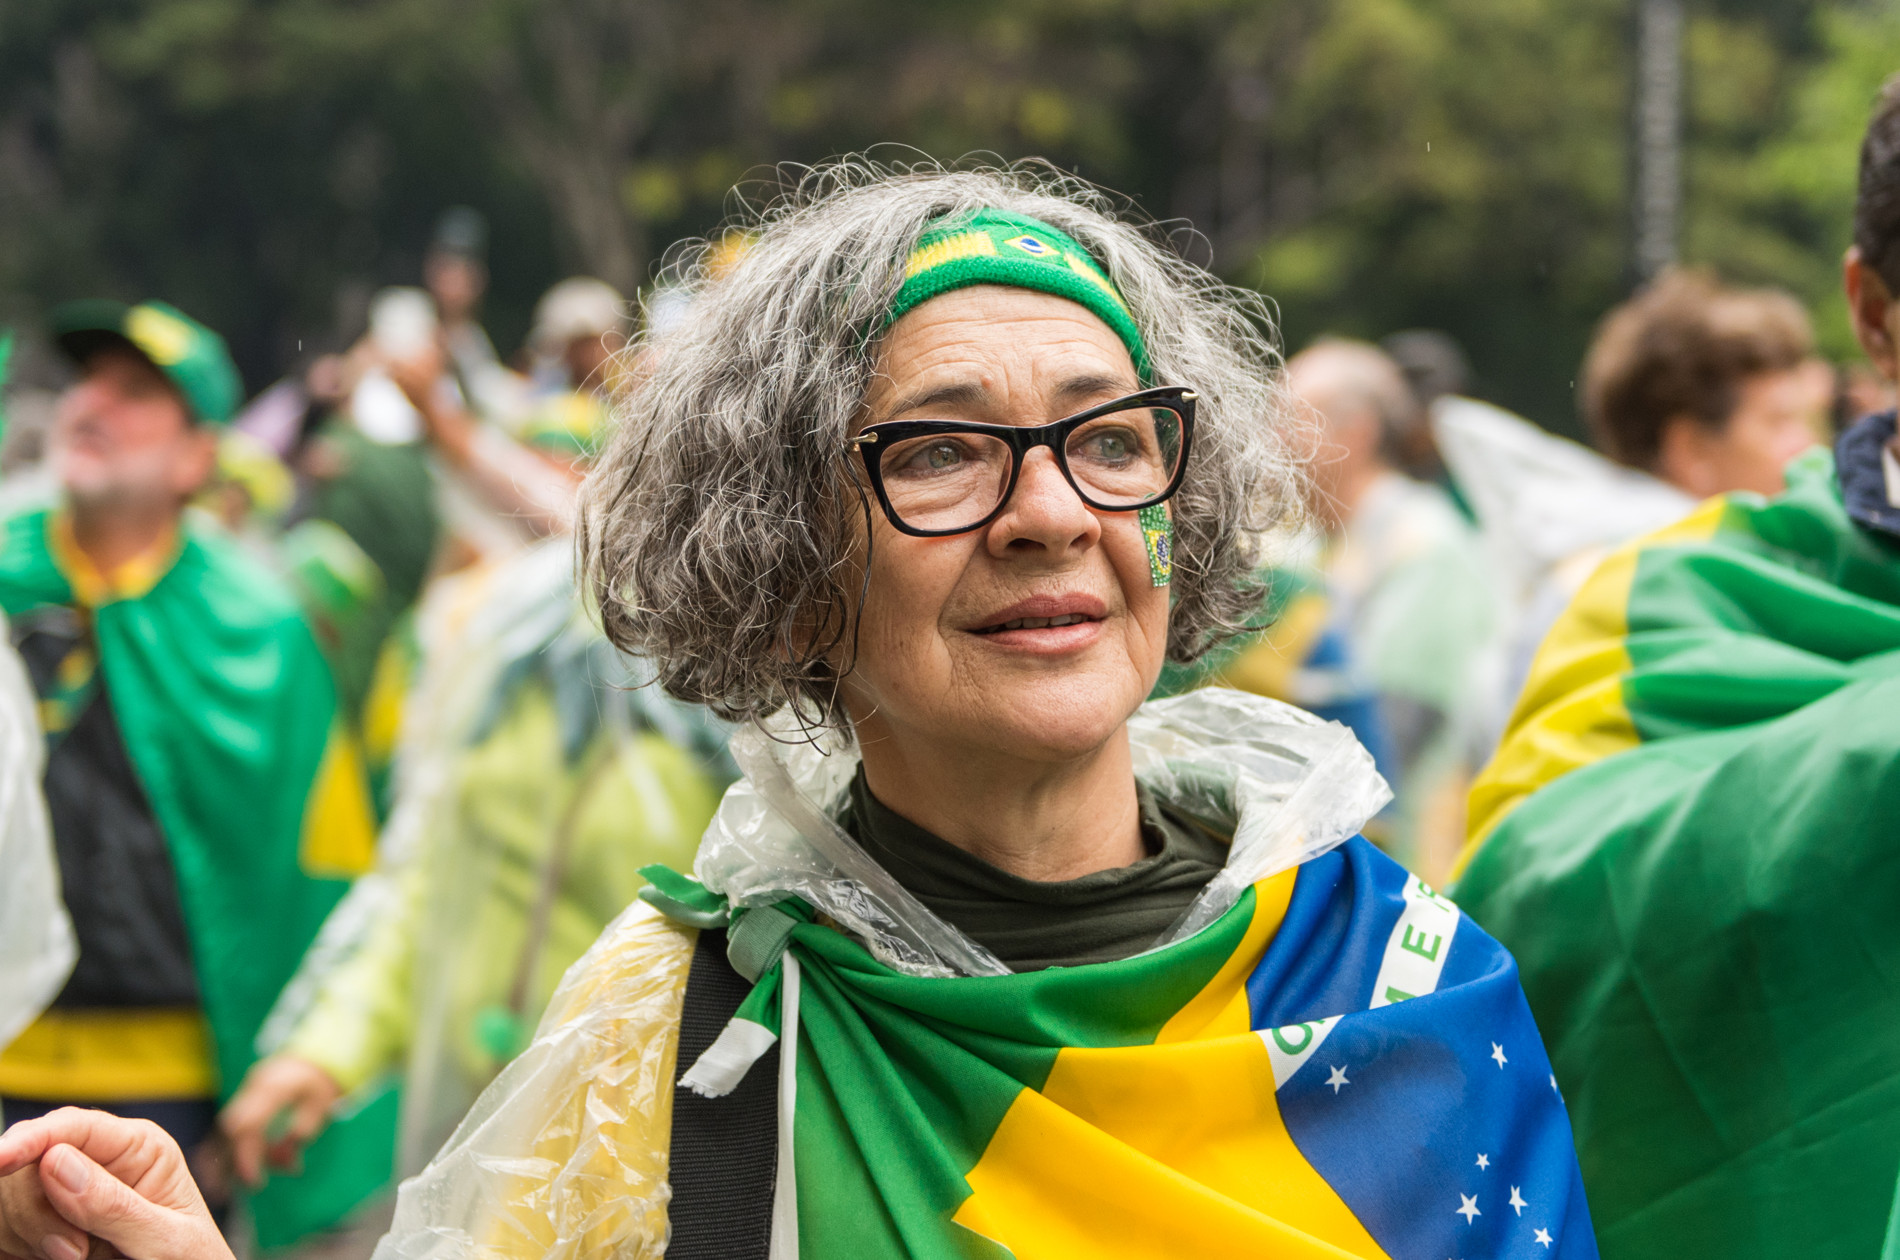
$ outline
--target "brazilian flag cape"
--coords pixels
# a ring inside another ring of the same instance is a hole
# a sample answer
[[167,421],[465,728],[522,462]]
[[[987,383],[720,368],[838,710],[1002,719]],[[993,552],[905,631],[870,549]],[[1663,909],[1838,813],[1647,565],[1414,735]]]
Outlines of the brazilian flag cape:
[[[81,606],[90,617],[100,663],[126,747],[171,852],[223,1095],[233,1092],[253,1061],[257,1030],[329,910],[373,855],[374,826],[357,756],[337,724],[335,691],[326,665],[287,591],[220,532],[188,515],[168,565],[123,597],[97,587],[71,553],[60,514],[40,507],[0,521],[0,606],[10,617],[47,605]],[[339,1124],[307,1151],[302,1176],[276,1178],[250,1201],[261,1245],[271,1248],[334,1222],[387,1179],[393,1155],[394,1096]]]
[[[1562,1105],[1508,955],[1444,899],[1359,838],[1253,887],[1219,920],[1187,940],[1125,961],[994,977],[946,979],[901,975],[794,903],[742,913],[731,937],[737,955],[749,915],[785,916],[798,975],[795,1130],[799,1250],[814,1256],[1015,1257],[1131,1256],[1428,1257],[1471,1255],[1594,1256],[1596,1251]],[[782,1034],[783,961],[766,971],[736,1019]],[[662,875],[653,901],[693,902],[679,877]]]
[[[1013,974],[916,902],[830,819],[857,762],[852,748],[801,744],[743,727],[731,745],[745,776],[729,790],[696,855],[697,880],[649,866],[650,886],[567,974],[530,1046],[491,1085],[426,1170],[405,1183],[378,1260],[525,1260],[550,1256],[657,1257],[668,1243],[669,1204],[722,1202],[719,1176],[670,1187],[670,1151],[707,1132],[672,1133],[682,1115],[731,1126],[735,1119],[683,1092],[776,1091],[777,1189],[770,1192],[772,1256],[1061,1259],[1084,1257],[1595,1257],[1596,1250],[1563,1104],[1508,954],[1459,910],[1350,831],[1385,799],[1366,755],[1343,730],[1266,700],[1208,688],[1143,706],[1128,726],[1137,775],[1151,793],[1236,845],[1205,897],[1206,925],[1128,959]],[[720,948],[753,987],[710,1047],[681,1058],[682,994],[701,950]],[[706,1247],[678,1233],[677,1251]]]
[[[1544,643],[1500,750],[1471,793],[1475,852],[1455,892],[1463,908],[1513,951],[1570,1106],[1603,1254],[1614,1257],[1878,1255],[1900,1161],[1900,710],[1900,539],[1860,526],[1825,451],[1791,467],[1787,492],[1771,501],[1744,494],[1712,500],[1683,522],[1612,556],[1587,583]],[[1852,429],[1841,444],[1843,474],[1880,489],[1879,441]]]

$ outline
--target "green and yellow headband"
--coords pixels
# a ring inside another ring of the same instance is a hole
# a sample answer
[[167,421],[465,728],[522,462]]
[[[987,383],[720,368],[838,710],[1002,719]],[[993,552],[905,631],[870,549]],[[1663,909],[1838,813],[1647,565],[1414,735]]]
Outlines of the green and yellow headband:
[[922,236],[906,262],[905,279],[882,325],[886,329],[908,312],[929,299],[960,288],[984,284],[998,284],[1039,291],[1076,302],[1105,322],[1124,343],[1144,384],[1151,379],[1145,344],[1124,300],[1100,264],[1071,236],[1037,219],[990,210],[980,210],[933,226]]

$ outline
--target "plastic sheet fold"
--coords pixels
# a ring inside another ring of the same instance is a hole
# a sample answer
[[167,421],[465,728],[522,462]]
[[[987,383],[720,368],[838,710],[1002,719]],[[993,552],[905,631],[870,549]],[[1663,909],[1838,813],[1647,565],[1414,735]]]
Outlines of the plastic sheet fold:
[[5,638],[6,620],[0,616],[0,1047],[4,1047],[37,1017],[63,986],[77,958],[76,940],[62,899],[59,874],[41,783],[44,764],[44,745],[37,721],[35,700],[23,666]]
[[696,933],[675,926],[637,901],[571,970],[541,1021],[533,1044],[490,1085],[434,1161],[402,1187],[392,1228],[375,1251],[375,1260],[578,1260],[582,1257],[640,1260],[663,1255],[666,1237],[667,1167],[679,1016]]
[[[1227,865],[1156,948],[1191,934],[1220,917],[1253,882],[1308,860],[1351,837],[1392,795],[1349,729],[1279,702],[1225,688],[1208,688],[1142,706],[1128,726],[1137,777],[1159,798],[1235,837]],[[694,875],[738,905],[761,905],[795,894],[860,938],[883,963],[912,975],[996,975],[1008,970],[988,951],[926,908],[871,859],[835,821],[859,759],[849,740],[826,733],[809,740],[787,724],[736,733],[731,746],[745,777],[730,790],[700,848]]]
[[[664,1254],[666,1181],[679,1014],[695,934],[637,903],[568,972],[529,1049],[496,1079],[434,1160],[402,1187],[395,1219],[374,1260],[514,1260],[518,1257],[649,1257]],[[1129,724],[1137,776],[1161,799],[1235,837],[1228,865],[1156,948],[1196,932],[1230,908],[1247,886],[1342,844],[1390,798],[1389,790],[1347,728],[1273,701],[1221,688],[1146,704]],[[802,897],[899,971],[922,976],[984,975],[1004,970],[993,956],[917,902],[859,848],[834,820],[859,758],[847,740],[809,742],[781,729],[742,731],[731,744],[746,777],[730,788],[699,849],[696,876],[740,905],[766,904],[790,894]]]

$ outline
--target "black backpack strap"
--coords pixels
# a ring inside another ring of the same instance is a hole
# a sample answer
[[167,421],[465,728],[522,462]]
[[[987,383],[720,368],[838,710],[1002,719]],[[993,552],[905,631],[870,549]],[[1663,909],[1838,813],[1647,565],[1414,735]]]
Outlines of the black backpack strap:
[[[732,1094],[711,1100],[675,1084],[670,1152],[670,1240],[665,1253],[669,1260],[764,1260],[768,1258],[776,1170],[778,1049],[775,1045],[755,1063]],[[724,929],[701,929],[695,949],[682,1007],[676,1077],[684,1073],[717,1038],[752,987],[728,962]]]

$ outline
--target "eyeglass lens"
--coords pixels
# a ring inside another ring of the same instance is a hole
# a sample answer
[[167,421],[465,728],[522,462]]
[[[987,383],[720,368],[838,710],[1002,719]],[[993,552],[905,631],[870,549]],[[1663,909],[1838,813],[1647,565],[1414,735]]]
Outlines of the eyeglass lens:
[[[1009,486],[1013,460],[1010,445],[996,436],[974,432],[957,432],[915,437],[894,443],[880,454],[880,474],[892,511],[910,527],[927,530],[954,530],[974,527],[996,510]],[[1166,492],[1181,459],[1181,416],[1163,407],[1134,406],[1088,420],[1069,434],[1063,448],[1071,482],[1090,505],[1108,510],[1141,507]]]

